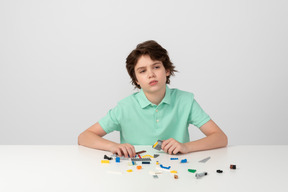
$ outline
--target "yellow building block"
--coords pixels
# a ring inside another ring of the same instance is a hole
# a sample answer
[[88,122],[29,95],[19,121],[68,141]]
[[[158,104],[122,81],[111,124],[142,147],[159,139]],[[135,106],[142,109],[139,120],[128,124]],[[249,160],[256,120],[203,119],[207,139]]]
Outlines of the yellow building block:
[[132,169],[128,169],[130,170],[127,170],[127,172],[132,172]]
[[177,171],[173,170],[171,170],[170,173],[175,173],[176,175]]
[[109,163],[109,160],[101,160],[101,163]]
[[155,146],[158,145],[158,142],[156,142],[153,146],[153,148],[157,147]]
[[144,158],[148,158],[146,157],[155,158],[153,156],[149,155],[145,155],[141,157]]

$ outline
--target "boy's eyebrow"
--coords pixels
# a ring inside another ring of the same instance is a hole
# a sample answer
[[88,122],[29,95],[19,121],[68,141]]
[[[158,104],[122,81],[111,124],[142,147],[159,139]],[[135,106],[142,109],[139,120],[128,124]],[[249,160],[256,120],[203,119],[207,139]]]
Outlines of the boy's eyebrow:
[[[151,65],[153,66],[159,64],[161,64],[161,62],[157,61]],[[146,68],[146,66],[142,67],[138,67],[136,70],[137,72],[137,70]]]

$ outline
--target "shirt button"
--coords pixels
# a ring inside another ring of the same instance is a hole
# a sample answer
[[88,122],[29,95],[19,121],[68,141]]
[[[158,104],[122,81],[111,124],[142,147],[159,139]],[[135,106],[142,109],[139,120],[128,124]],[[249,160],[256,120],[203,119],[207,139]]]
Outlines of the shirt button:
[[159,121],[160,120],[156,120],[157,124]]

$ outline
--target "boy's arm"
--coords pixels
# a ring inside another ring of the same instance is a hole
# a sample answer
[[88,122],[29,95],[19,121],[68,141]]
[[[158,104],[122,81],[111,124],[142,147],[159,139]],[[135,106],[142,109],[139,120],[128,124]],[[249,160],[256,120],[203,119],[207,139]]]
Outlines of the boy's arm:
[[210,120],[202,126],[201,125],[200,129],[206,136],[207,137],[194,141],[193,141],[186,143],[180,143],[174,139],[173,138],[163,141],[162,145],[162,149],[166,152],[170,154],[177,154],[178,152],[182,153],[186,153],[198,151],[211,149],[223,147],[227,146],[228,142],[228,139],[226,135],[217,125],[213,120]]
[[186,143],[186,144],[188,151],[192,152],[196,151],[212,149],[217,148],[226,147],[228,143],[228,139],[226,135],[218,126],[213,120],[210,120],[202,126],[201,125],[200,130],[207,136],[203,138],[198,140]]
[[124,155],[126,157],[131,156],[129,157],[134,157],[136,152],[135,151],[135,147],[129,144],[119,144],[108,140],[103,138],[102,137],[106,135],[106,133],[98,122],[97,123],[93,125],[83,132],[78,136],[78,144],[81,145],[91,148],[108,151],[118,154],[120,156]]

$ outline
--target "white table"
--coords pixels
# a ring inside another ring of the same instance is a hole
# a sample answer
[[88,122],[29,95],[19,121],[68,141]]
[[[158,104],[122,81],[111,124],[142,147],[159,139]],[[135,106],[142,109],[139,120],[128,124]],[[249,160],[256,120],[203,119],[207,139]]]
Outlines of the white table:
[[[271,146],[231,146],[224,148],[192,153],[184,155],[169,155],[165,153],[156,151],[149,146],[135,146],[136,151],[146,150],[147,155],[161,154],[158,158],[152,160],[150,165],[143,165],[139,162],[136,163],[144,168],[138,171],[135,166],[129,166],[127,160],[122,160],[118,164],[114,160],[107,164],[101,164],[104,155],[112,156],[110,152],[96,150],[76,145],[40,146],[31,146],[27,145],[23,146],[16,145],[14,146],[2,145],[0,148],[0,191],[3,192],[15,191],[19,192],[26,191],[49,191],[53,192],[58,191],[66,192],[75,191],[83,191],[87,192],[94,191],[112,191],[116,192],[121,191],[175,191],[179,190],[194,191],[287,191],[288,187],[288,146],[279,145]],[[166,166],[170,165],[172,170],[177,170],[179,179],[174,179],[173,174],[164,171],[157,180],[148,172],[155,169],[156,160]],[[208,175],[196,180],[195,174],[188,172],[188,169],[195,169],[199,172],[206,171]],[[200,163],[198,161],[210,156],[212,158],[205,163]],[[186,158],[189,162],[185,164],[178,163],[180,160]],[[236,164],[237,170],[230,170],[230,164]],[[222,174],[216,173],[217,168],[223,170]],[[179,161],[170,160],[171,157],[178,157]],[[114,174],[111,172],[122,172],[122,174]],[[125,171],[129,169],[133,169],[131,173]]]

